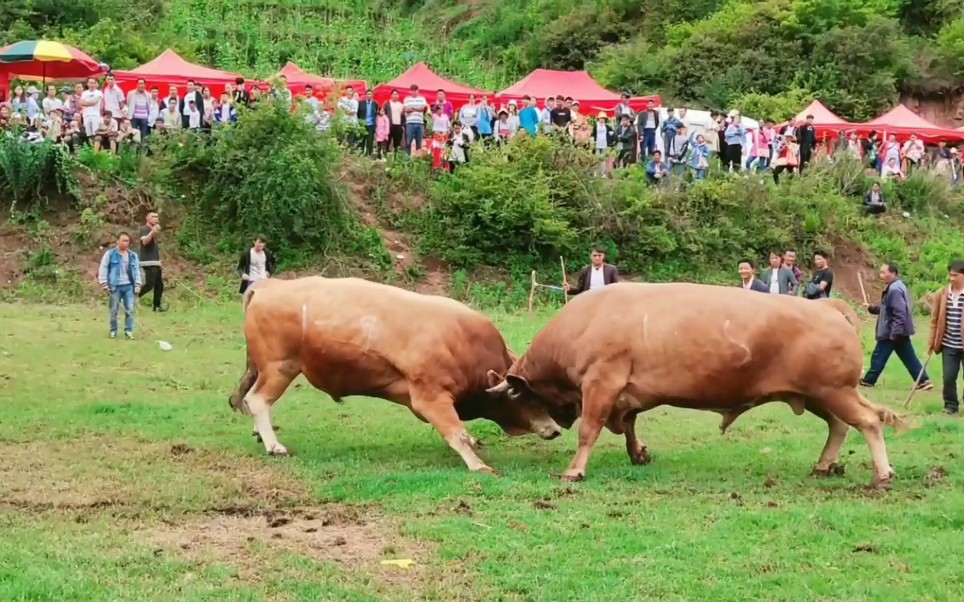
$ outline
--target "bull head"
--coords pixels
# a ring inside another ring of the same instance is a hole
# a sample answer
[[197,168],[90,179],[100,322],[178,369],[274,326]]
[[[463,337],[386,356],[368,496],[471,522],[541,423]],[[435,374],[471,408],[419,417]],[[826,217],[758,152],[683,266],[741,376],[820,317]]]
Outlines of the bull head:
[[495,397],[505,396],[509,399],[516,400],[520,398],[528,387],[528,383],[524,378],[513,375],[507,375],[504,379],[494,386],[488,389],[487,392],[490,396]]

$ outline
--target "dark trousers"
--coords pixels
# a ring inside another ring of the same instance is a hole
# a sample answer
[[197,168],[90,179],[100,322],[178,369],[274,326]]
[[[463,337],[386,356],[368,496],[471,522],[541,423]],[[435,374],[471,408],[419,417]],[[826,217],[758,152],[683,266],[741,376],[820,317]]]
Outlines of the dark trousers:
[[373,154],[374,149],[375,125],[366,125],[366,133],[365,138],[363,142],[363,148],[364,154],[370,156]]
[[397,152],[403,148],[404,130],[404,126],[392,124],[390,127],[390,138],[391,146],[394,152]]
[[723,155],[723,169],[727,170],[731,165],[734,171],[740,171],[742,163],[742,145],[738,144],[730,144],[725,147]]
[[775,183],[779,184],[779,178],[781,173],[788,171],[792,174],[796,171],[796,167],[784,165],[779,165],[772,170],[772,175]]
[[[875,384],[885,367],[892,353],[896,353],[898,357],[904,365],[913,380],[916,381],[922,370],[922,365],[916,354],[910,337],[901,337],[895,340],[878,340],[872,354],[870,367],[863,379],[864,383]],[[924,383],[930,381],[929,377],[925,372],[919,382]]]
[[656,149],[656,130],[651,128],[643,128],[643,138],[642,151],[644,157],[650,157]]
[[800,168],[801,172],[810,162],[812,157],[812,152],[810,148],[805,146],[801,145],[800,154]]
[[161,301],[164,287],[162,275],[162,270],[160,266],[144,266],[145,278],[145,282],[139,293],[139,299],[153,290],[153,300],[152,307],[155,309],[161,307]]
[[959,401],[957,391],[956,383],[961,367],[964,362],[964,350],[945,347],[941,350],[943,367],[943,397],[945,409],[954,412],[959,412]]
[[131,123],[132,127],[140,132],[141,136],[141,142],[145,141],[151,131],[148,125],[148,120],[146,119],[132,118]]

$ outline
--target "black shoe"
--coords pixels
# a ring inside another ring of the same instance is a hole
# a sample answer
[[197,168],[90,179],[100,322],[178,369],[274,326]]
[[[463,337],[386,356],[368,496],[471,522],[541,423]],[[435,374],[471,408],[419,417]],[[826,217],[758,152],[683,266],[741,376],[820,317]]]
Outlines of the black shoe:
[[158,313],[162,313],[167,311],[167,308],[165,307],[155,307],[154,306],[153,311]]
[[959,414],[959,409],[945,408],[943,413],[949,416],[958,416]]
[[916,386],[916,390],[923,391],[933,390],[933,385],[930,381],[926,381],[921,383]]
[[874,388],[876,384],[867,382],[861,379],[858,384],[863,387],[870,388]]

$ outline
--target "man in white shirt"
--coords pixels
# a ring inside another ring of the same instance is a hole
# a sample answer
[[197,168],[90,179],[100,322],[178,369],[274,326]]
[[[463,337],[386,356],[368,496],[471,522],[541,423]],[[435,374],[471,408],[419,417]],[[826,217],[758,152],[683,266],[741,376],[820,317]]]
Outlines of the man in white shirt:
[[605,263],[606,248],[600,245],[596,245],[590,254],[591,263],[580,270],[576,286],[571,286],[568,282],[564,283],[564,288],[569,295],[576,295],[587,291],[599,289],[619,281],[618,269],[614,265]]
[[82,94],[80,100],[80,104],[82,108],[82,116],[86,137],[91,138],[95,136],[100,125],[101,119],[101,107],[103,99],[103,94],[98,88],[98,80],[92,77],[87,79],[87,89]]
[[62,110],[64,107],[63,103],[57,96],[57,90],[55,85],[47,85],[47,95],[42,102],[42,107],[43,113],[46,118],[50,118],[53,111],[58,109]]
[[266,237],[260,234],[255,236],[252,247],[242,252],[238,262],[237,271],[241,279],[239,292],[243,294],[249,286],[269,278],[275,271],[275,260],[273,254],[266,247]]
[[420,94],[418,85],[412,85],[410,89],[411,93],[408,97],[406,97],[403,104],[406,121],[406,150],[407,154],[411,154],[411,147],[413,140],[417,151],[421,151],[423,147],[425,128],[425,114],[428,110],[428,104],[425,98]]
[[118,125],[125,114],[124,108],[125,104],[125,94],[116,82],[113,74],[108,74],[105,79],[105,85],[103,91],[104,105],[104,109],[110,112],[112,118],[116,121]]

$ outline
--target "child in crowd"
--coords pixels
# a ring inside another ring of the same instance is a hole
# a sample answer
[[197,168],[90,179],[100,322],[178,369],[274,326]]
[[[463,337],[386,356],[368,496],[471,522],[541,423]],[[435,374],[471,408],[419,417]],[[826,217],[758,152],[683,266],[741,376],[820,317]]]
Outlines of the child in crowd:
[[391,126],[391,122],[385,111],[384,105],[379,108],[376,119],[375,138],[377,149],[377,156],[380,160],[387,155],[389,143]]

